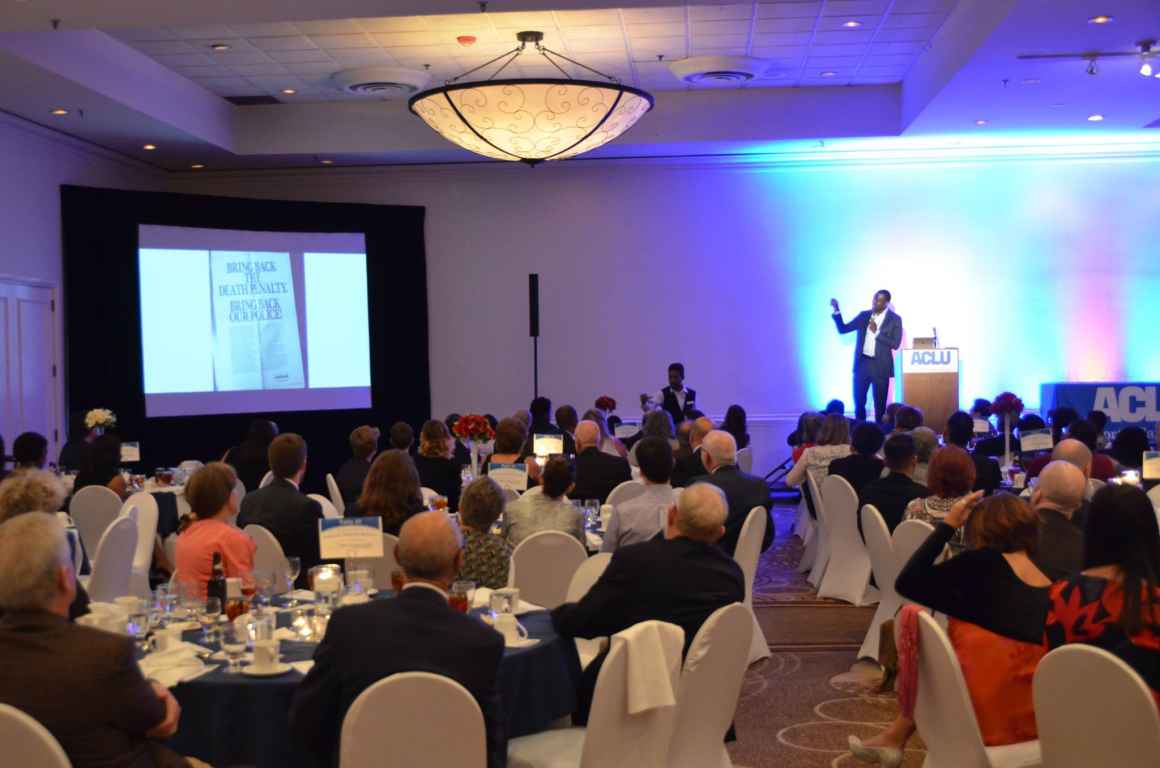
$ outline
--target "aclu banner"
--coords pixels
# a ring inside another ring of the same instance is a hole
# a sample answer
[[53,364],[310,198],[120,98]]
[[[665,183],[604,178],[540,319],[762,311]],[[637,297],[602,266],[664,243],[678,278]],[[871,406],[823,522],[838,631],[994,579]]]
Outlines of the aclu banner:
[[958,348],[940,348],[938,349],[904,349],[901,353],[902,370],[904,374],[943,373],[957,373],[959,369]]
[[1126,427],[1133,426],[1145,429],[1151,441],[1155,442],[1157,423],[1160,419],[1160,384],[1154,383],[1099,382],[1091,383],[1059,383],[1041,384],[1041,411],[1045,414],[1058,407],[1071,406],[1084,418],[1091,410],[1100,410],[1107,414],[1109,421],[1106,432],[1108,439],[1112,439],[1118,431]]

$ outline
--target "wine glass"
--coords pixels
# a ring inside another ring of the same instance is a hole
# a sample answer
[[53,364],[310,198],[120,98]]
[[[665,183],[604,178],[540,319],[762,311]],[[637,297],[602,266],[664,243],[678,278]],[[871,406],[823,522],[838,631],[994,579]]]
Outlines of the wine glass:
[[244,656],[249,638],[248,628],[244,625],[239,626],[238,622],[228,622],[221,628],[221,647],[229,663],[225,671],[229,674],[237,674],[241,672],[240,660]]
[[256,570],[253,574],[253,578],[255,591],[255,604],[262,607],[268,607],[272,605],[273,592],[274,586],[274,575],[268,571],[260,571]]
[[178,604],[179,595],[166,584],[160,584],[155,591],[155,603],[160,614],[160,625],[164,626],[174,619],[174,615]]
[[[286,575],[288,589],[292,592],[295,588],[295,583],[301,572],[301,559],[296,556],[286,557],[287,568]],[[287,603],[287,607],[294,607],[299,603],[296,599],[290,596]]]
[[142,654],[147,653],[149,645],[148,637],[152,628],[154,616],[150,610],[150,606],[146,600],[138,600],[129,613],[127,623],[127,631],[135,640],[138,648]]
[[198,620],[202,628],[202,639],[207,642],[212,642],[214,635],[214,629],[222,612],[222,607],[220,598],[214,597],[207,597],[200,605],[198,613]]

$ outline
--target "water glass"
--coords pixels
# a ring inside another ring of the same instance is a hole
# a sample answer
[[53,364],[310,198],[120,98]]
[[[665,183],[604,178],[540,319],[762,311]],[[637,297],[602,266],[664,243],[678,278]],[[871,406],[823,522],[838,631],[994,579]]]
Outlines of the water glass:
[[174,620],[177,610],[179,599],[179,595],[166,584],[158,585],[155,591],[155,600],[160,616],[160,624],[163,626]]
[[223,607],[219,598],[215,597],[207,597],[200,605],[197,617],[202,629],[202,639],[207,642],[212,642],[214,638],[214,630],[222,613]]
[[127,621],[127,630],[129,635],[133,637],[139,650],[143,653],[147,652],[149,648],[148,637],[152,627],[154,617],[146,600],[138,600],[136,605],[130,609]]
[[373,588],[374,584],[370,571],[365,569],[351,569],[348,574],[348,590],[350,594],[361,595],[366,595]]
[[[287,569],[285,574],[287,581],[286,587],[290,591],[295,590],[295,584],[301,572],[301,559],[296,556],[286,556]],[[298,600],[292,597],[287,597],[287,607],[294,607],[298,605]]]
[[590,530],[598,528],[600,524],[600,503],[599,499],[587,499],[583,501],[584,517],[586,528]]
[[221,636],[221,647],[230,664],[225,671],[230,674],[236,674],[241,672],[240,660],[244,656],[249,638],[248,628],[235,622],[228,622],[222,627]]

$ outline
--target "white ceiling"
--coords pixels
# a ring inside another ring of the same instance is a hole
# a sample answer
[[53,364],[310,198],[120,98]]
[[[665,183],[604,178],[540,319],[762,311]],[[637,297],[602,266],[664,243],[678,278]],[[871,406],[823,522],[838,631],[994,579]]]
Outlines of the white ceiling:
[[[666,7],[467,14],[137,28],[107,31],[174,71],[225,97],[272,96],[284,101],[313,102],[355,98],[331,86],[330,77],[342,69],[380,64],[419,69],[429,65],[433,82],[449,78],[513,49],[517,30],[542,30],[545,46],[632,85],[654,91],[678,90],[690,87],[671,74],[665,62],[701,55],[746,55],[770,61],[766,76],[746,84],[750,87],[865,85],[900,82],[946,19],[956,0],[780,0],[773,2],[671,5]],[[524,77],[558,74],[543,58],[529,50],[504,72],[505,76]],[[466,35],[477,38],[471,46],[460,45],[455,38]],[[230,50],[217,53],[209,46],[222,42]]]

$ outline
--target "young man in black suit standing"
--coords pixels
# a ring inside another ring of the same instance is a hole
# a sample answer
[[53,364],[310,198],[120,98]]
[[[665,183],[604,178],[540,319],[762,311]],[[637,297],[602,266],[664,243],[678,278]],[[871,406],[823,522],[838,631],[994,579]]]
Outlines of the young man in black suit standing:
[[874,296],[871,309],[863,311],[848,323],[843,321],[837,299],[831,299],[833,321],[841,334],[857,331],[857,340],[854,352],[854,396],[857,421],[865,421],[867,412],[865,405],[867,392],[872,385],[876,420],[881,422],[885,414],[887,394],[890,379],[894,376],[894,351],[900,347],[902,338],[902,322],[900,317],[888,308],[892,297],[888,290],[879,290]]

